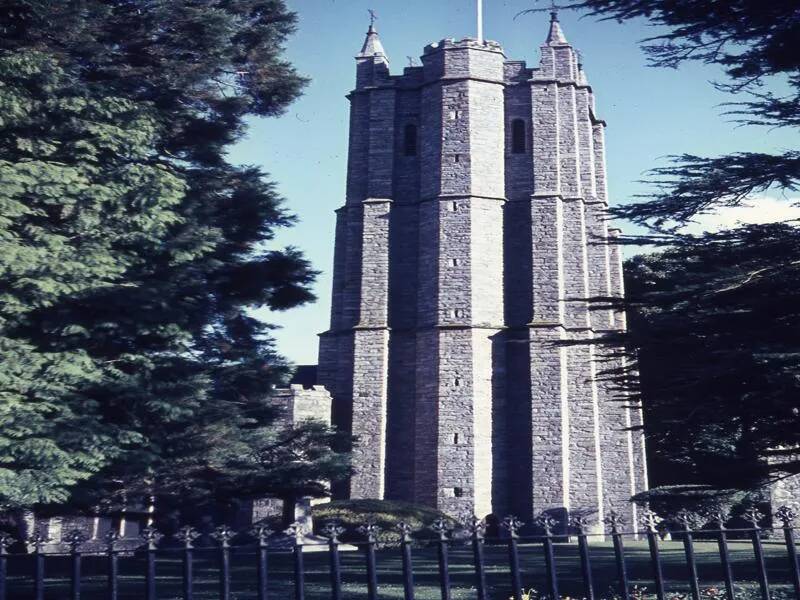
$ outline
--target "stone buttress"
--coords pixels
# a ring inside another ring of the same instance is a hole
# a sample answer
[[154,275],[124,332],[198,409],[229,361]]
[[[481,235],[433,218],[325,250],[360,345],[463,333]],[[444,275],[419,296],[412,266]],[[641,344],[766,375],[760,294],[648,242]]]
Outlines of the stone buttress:
[[357,57],[357,87],[351,95],[351,118],[346,203],[337,211],[333,298],[330,331],[321,336],[319,378],[333,396],[333,421],[341,429],[352,433],[357,440],[352,449],[354,464],[358,466],[347,489],[334,489],[335,493],[355,498],[384,496],[384,474],[386,455],[386,434],[389,330],[388,325],[389,279],[389,226],[392,203],[395,90],[382,84],[389,80],[389,63],[376,32],[371,27],[361,52]]
[[592,89],[554,14],[538,68],[528,69],[523,61],[508,61],[496,42],[442,40],[425,48],[421,67],[407,67],[402,75],[390,76],[385,52],[372,26],[357,61],[357,86],[349,97],[351,105],[347,198],[337,213],[331,329],[321,336],[319,376],[334,398],[334,423],[353,434],[354,476],[337,494],[342,497],[399,499],[435,506],[453,515],[515,512],[526,519],[545,510],[559,514],[584,512],[598,531],[609,508],[633,517],[628,498],[647,487],[639,409],[629,405],[603,373],[619,365],[620,354],[594,342],[600,333],[624,329],[624,314],[592,306],[591,299],[622,295],[621,260],[607,225],[604,123],[596,117]]

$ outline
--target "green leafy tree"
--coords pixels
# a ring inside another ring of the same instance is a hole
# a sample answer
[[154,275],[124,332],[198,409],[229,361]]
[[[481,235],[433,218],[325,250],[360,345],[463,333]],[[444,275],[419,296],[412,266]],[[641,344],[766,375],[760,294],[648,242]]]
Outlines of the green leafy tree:
[[[770,477],[800,472],[800,462],[795,451],[800,427],[798,334],[800,327],[796,306],[800,252],[797,223],[744,227],[724,233],[689,236],[680,232],[697,215],[755,200],[766,191],[790,194],[800,189],[800,155],[794,147],[774,154],[743,149],[725,156],[705,157],[688,153],[673,157],[671,165],[653,170],[653,192],[615,209],[615,214],[651,229],[652,235],[627,240],[632,243],[658,243],[667,247],[666,251],[633,259],[626,264],[631,334],[627,342],[638,349],[630,364],[640,369],[650,453],[658,483],[700,483],[717,487],[754,488]],[[623,21],[644,18],[657,27],[658,34],[642,42],[651,66],[677,68],[685,61],[693,60],[720,67],[725,78],[714,86],[733,95],[725,113],[736,122],[750,126],[798,128],[800,115],[800,11],[795,0],[711,0],[579,0],[561,3],[563,8],[580,10],[596,18]],[[781,465],[766,461],[773,456]]]
[[276,351],[267,325],[249,316],[257,305],[280,311],[314,299],[308,288],[316,274],[297,249],[269,249],[275,230],[293,223],[273,185],[258,168],[233,166],[226,159],[227,148],[245,133],[245,117],[278,115],[300,92],[304,81],[283,58],[283,43],[295,28],[295,17],[280,0],[79,0],[60,2],[22,0],[0,2],[0,276],[0,501],[10,507],[57,505],[90,506],[102,498],[132,501],[154,494],[162,504],[223,502],[244,490],[254,495],[293,487],[322,494],[317,480],[346,472],[345,458],[324,449],[332,433],[310,425],[293,444],[310,477],[264,457],[283,436],[296,436],[275,426],[276,411],[268,399],[270,387],[285,380],[290,368]]

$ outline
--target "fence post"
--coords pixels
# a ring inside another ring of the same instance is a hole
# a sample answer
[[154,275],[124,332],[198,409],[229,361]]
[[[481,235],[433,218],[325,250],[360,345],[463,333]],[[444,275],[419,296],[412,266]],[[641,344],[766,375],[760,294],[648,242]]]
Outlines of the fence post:
[[80,600],[81,590],[81,553],[80,548],[87,538],[80,530],[72,530],[63,538],[70,547],[71,567],[70,594],[71,600]]
[[145,600],[156,600],[156,560],[157,544],[162,536],[154,527],[147,527],[141,531],[140,537],[146,544],[146,579],[145,583],[146,591]]
[[256,551],[258,600],[267,600],[268,590],[268,539],[274,532],[265,526],[259,525],[251,529],[251,534],[256,538],[257,544]]
[[411,557],[411,546],[412,540],[411,535],[413,531],[412,527],[404,521],[400,521],[395,527],[400,535],[400,539],[404,594],[404,600],[415,600],[413,576],[413,567]]
[[473,515],[467,520],[467,529],[470,533],[476,579],[477,600],[488,600],[488,594],[484,566],[484,538],[486,527],[486,521]]
[[294,582],[295,600],[304,600],[305,596],[305,580],[302,536],[306,533],[305,526],[300,522],[295,522],[290,527],[285,530],[285,534],[292,538],[293,546],[294,576]]
[[519,562],[518,545],[518,531],[524,525],[516,516],[510,515],[503,519],[501,526],[506,529],[509,535],[508,546],[509,564],[512,584],[512,592],[514,600],[521,600],[523,591]]
[[116,547],[116,543],[120,538],[119,533],[115,530],[111,528],[104,537],[106,544],[107,566],[108,566],[107,581],[108,600],[118,600],[118,551]]
[[624,550],[623,534],[620,529],[624,523],[623,517],[611,509],[604,522],[610,526],[611,533],[615,555],[619,585],[620,596],[622,600],[630,600],[630,596]]
[[367,580],[368,600],[377,600],[378,587],[377,578],[375,548],[377,541],[377,536],[381,529],[374,522],[369,521],[358,528],[358,531],[366,537],[365,551],[367,572]]
[[338,547],[340,542],[338,537],[346,530],[335,522],[328,522],[323,528],[321,532],[322,536],[328,539],[330,566],[331,600],[341,600],[341,569],[339,552]]
[[642,515],[642,523],[645,528],[645,532],[648,543],[653,571],[654,581],[656,588],[656,593],[658,600],[664,600],[665,594],[664,583],[660,559],[660,553],[658,543],[658,539],[657,526],[661,521],[657,514],[651,510],[646,510]]
[[572,518],[572,524],[575,528],[577,532],[582,576],[584,583],[587,600],[594,600],[594,592],[592,578],[592,573],[588,543],[586,531],[589,525],[588,521],[585,516],[578,515]]
[[725,525],[729,517],[726,511],[721,508],[717,508],[711,515],[711,519],[717,524],[718,547],[721,565],[723,570],[723,575],[725,582],[727,596],[728,600],[735,600],[735,590],[729,552],[727,542],[727,534]]
[[552,538],[552,529],[556,526],[557,522],[553,516],[545,512],[537,517],[536,524],[544,530],[543,546],[544,550],[548,583],[548,594],[552,600],[559,600],[559,595],[553,543]]
[[693,600],[700,600],[700,593],[696,561],[694,550],[692,529],[697,526],[697,515],[688,511],[682,509],[676,516],[682,528],[683,536],[683,543],[686,561],[691,592]]
[[798,555],[793,532],[796,515],[792,509],[786,506],[781,506],[774,515],[782,522],[782,527],[784,531],[784,537],[790,564],[790,572],[792,577],[796,598],[800,599],[800,566],[798,563]]
[[33,559],[34,557],[34,600],[44,600],[44,587],[45,567],[44,560],[43,545],[50,540],[42,533],[41,529],[37,529],[29,538],[29,543],[33,544],[34,548]]
[[237,533],[225,525],[220,525],[211,536],[218,541],[220,545],[219,551],[220,571],[220,600],[230,600],[230,542]]
[[759,584],[763,600],[770,600],[770,593],[765,561],[761,539],[761,530],[759,523],[765,516],[754,507],[751,507],[745,512],[744,517],[752,525],[751,534],[752,545],[758,569],[759,580]]
[[0,532],[0,600],[7,600],[7,570],[8,550],[15,540],[9,535],[4,532]]
[[193,542],[200,534],[192,527],[187,525],[181,528],[177,533],[175,537],[183,543],[183,592],[184,600],[193,600]]
[[440,586],[441,600],[451,600],[449,569],[449,541],[448,536],[450,529],[446,521],[440,518],[435,520],[431,526],[431,529],[438,534],[438,538],[437,542],[438,548],[438,563],[440,578]]

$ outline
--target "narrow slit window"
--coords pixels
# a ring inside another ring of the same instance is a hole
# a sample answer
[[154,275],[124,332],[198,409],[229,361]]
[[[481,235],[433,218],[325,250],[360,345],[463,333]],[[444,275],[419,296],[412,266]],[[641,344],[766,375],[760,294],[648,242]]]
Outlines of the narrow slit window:
[[512,121],[512,153],[517,154],[524,154],[526,151],[526,122],[522,119],[516,119]]
[[404,131],[404,156],[417,156],[417,127],[413,124],[406,124]]

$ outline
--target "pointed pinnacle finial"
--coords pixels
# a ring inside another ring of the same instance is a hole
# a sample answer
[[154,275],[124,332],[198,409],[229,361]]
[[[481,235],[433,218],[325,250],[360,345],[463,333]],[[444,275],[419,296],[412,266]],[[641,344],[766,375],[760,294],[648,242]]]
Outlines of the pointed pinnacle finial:
[[368,9],[370,17],[370,25],[368,30],[366,39],[362,47],[359,57],[369,57],[381,55],[385,57],[386,55],[384,49],[374,25],[378,18],[376,12],[372,9]]
[[558,7],[554,1],[551,4],[551,11],[550,13],[551,17],[550,26],[547,38],[545,43],[552,44],[566,44],[567,42],[558,20]]

